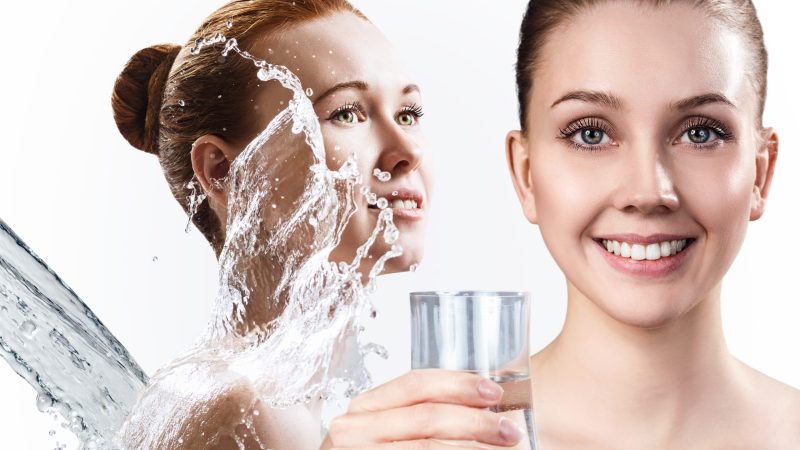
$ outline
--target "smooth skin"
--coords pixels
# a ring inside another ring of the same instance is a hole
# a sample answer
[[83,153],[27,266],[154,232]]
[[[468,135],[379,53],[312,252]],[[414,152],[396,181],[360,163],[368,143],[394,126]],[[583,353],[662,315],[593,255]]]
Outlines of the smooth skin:
[[[750,56],[742,37],[686,2],[656,8],[611,1],[583,12],[558,29],[557,36],[545,44],[529,101],[526,132],[512,131],[506,140],[509,168],[525,217],[540,228],[545,243],[568,280],[568,308],[566,322],[558,338],[531,359],[534,403],[542,449],[787,449],[800,447],[800,392],[770,378],[736,360],[727,350],[720,320],[720,286],[743,241],[748,222],[763,216],[779,146],[775,130],[760,127],[756,92],[748,75]],[[637,236],[657,242],[660,234],[694,239],[679,263],[665,272],[640,270],[649,263],[626,261],[622,269],[598,241],[611,236]]]

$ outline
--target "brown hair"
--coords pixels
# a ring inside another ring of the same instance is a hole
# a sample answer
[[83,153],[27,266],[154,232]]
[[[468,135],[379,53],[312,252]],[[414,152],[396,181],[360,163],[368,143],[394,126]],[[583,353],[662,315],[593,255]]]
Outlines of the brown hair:
[[[530,0],[521,25],[520,34],[520,41],[517,53],[516,76],[518,94],[520,127],[525,132],[527,124],[527,105],[533,85],[533,75],[539,62],[542,49],[557,27],[587,9],[611,0]],[[756,90],[759,102],[759,107],[757,119],[760,127],[766,95],[767,54],[764,43],[762,28],[751,0],[635,0],[636,3],[657,7],[677,3],[681,1],[689,3],[702,10],[743,36],[751,52],[753,65],[749,68],[751,80]]]
[[[232,143],[248,139],[255,134],[255,123],[249,104],[257,78],[252,62],[234,56],[222,57],[221,51],[204,50],[194,54],[190,51],[198,39],[210,38],[219,33],[229,38],[235,38],[243,50],[254,40],[262,37],[263,32],[274,33],[293,25],[339,12],[351,12],[366,20],[365,16],[345,0],[234,0],[211,14],[183,47],[171,44],[157,45],[143,49],[132,56],[117,79],[112,96],[112,106],[118,129],[130,144],[141,150],[157,155],[173,195],[188,215],[194,174],[191,161],[191,148],[194,141],[203,135],[214,134]],[[218,257],[224,243],[224,234],[219,220],[207,202],[202,202],[191,219],[207,239]]]

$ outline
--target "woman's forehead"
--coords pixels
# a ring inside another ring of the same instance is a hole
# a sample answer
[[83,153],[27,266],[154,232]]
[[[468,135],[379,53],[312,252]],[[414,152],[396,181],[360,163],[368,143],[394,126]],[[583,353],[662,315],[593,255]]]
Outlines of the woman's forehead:
[[286,66],[298,76],[304,84],[316,91],[341,82],[358,79],[374,84],[388,76],[405,75],[405,69],[396,51],[379,30],[369,22],[349,12],[335,14],[289,27],[273,36],[267,36],[256,44],[254,51],[264,53],[268,62]]
[[671,103],[678,99],[711,92],[722,94],[736,103],[748,103],[755,94],[748,77],[750,61],[743,39],[701,10],[683,2],[661,7],[640,6],[629,2],[610,2],[588,9],[555,30],[544,45],[534,73],[532,99],[540,108],[545,102],[548,106],[568,91],[583,90],[613,93],[628,104],[634,104],[638,101],[662,105]]

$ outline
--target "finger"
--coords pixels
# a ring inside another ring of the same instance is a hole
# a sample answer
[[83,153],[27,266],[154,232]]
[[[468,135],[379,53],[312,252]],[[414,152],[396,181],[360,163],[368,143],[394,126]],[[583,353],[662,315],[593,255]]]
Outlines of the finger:
[[464,440],[499,446],[514,446],[523,435],[522,431],[508,418],[487,410],[442,403],[422,403],[416,405],[371,413],[350,414],[336,418],[331,423],[329,430],[329,437],[334,447],[345,446],[360,446],[398,441],[410,441],[427,439]]
[[352,400],[348,408],[348,412],[355,413],[393,409],[426,402],[459,404],[482,408],[496,404],[502,396],[503,390],[498,384],[478,375],[463,372],[434,369],[412,371],[387,383],[365,392]]

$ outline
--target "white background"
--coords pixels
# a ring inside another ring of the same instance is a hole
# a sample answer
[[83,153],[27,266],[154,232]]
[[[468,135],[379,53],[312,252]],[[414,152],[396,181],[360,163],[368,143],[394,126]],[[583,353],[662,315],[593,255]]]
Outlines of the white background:
[[[207,14],[223,2],[217,0],[165,1],[141,0],[120,2],[14,2],[4,7],[0,124],[0,215],[91,307],[149,374],[184,350],[203,329],[216,288],[216,265],[211,249],[197,231],[183,232],[187,218],[170,194],[155,157],[131,148],[118,133],[111,115],[110,94],[116,76],[132,53],[151,44],[184,41]],[[436,197],[426,259],[419,272],[383,277],[376,297],[382,315],[367,329],[374,340],[390,348],[390,361],[371,361],[378,382],[408,370],[408,291],[437,289],[519,289],[533,292],[532,353],[546,344],[561,328],[565,306],[563,278],[548,254],[537,231],[522,217],[504,166],[503,141],[506,131],[517,126],[513,67],[518,28],[525,1],[408,0],[403,2],[354,1],[401,51],[423,89],[426,129],[437,166]],[[752,225],[740,255],[727,276],[723,291],[724,326],[731,351],[745,362],[800,389],[800,297],[796,288],[800,242],[797,237],[800,152],[797,76],[800,67],[792,44],[800,41],[796,18],[800,13],[798,3],[757,0],[770,54],[769,93],[765,122],[781,131],[781,152],[766,217]],[[66,431],[48,437],[54,424],[36,410],[33,389],[0,362],[0,449],[52,449],[57,438],[65,442]]]

